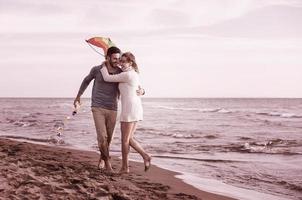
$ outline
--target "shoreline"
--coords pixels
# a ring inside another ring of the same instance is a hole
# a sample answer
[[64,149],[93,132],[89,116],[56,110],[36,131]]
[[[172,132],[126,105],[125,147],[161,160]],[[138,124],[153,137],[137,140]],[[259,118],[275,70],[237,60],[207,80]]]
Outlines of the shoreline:
[[[130,167],[131,173],[127,175],[106,175],[96,168],[99,156],[97,152],[65,148],[66,147],[56,147],[8,139],[0,138],[0,166],[1,170],[0,179],[0,191],[4,197],[15,199],[19,196],[36,198],[42,195],[46,198],[55,198],[59,199],[66,196],[73,197],[77,199],[99,199],[103,198],[114,199],[190,199],[217,200],[235,200],[233,198],[207,192],[200,190],[176,177],[179,173],[160,168],[154,165],[151,168],[148,172],[143,172],[143,164],[138,162],[130,161]],[[121,161],[116,157],[112,157],[113,170],[117,171]]]

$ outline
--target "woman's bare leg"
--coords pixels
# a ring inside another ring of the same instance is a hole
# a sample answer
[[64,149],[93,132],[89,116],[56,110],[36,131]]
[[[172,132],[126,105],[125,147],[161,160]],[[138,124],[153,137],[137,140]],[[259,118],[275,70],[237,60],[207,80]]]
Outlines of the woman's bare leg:
[[130,146],[138,152],[143,158],[147,158],[147,154],[146,153],[139,143],[133,138],[135,137],[133,137],[136,130],[137,124],[136,124],[132,127],[130,139],[129,143],[130,141]]
[[151,163],[151,156],[147,154],[140,144],[134,139],[134,134],[136,130],[137,124],[138,123],[135,123],[132,128],[129,142],[130,146],[136,150],[142,157],[144,160],[145,167],[145,171],[147,171],[149,168],[151,164],[150,161]]
[[129,171],[129,163],[128,159],[130,147],[129,145],[130,141],[130,139],[132,128],[135,124],[137,122],[121,122],[121,129],[122,137],[121,141],[122,143],[121,147],[122,153],[122,166],[120,172],[121,173],[128,173]]

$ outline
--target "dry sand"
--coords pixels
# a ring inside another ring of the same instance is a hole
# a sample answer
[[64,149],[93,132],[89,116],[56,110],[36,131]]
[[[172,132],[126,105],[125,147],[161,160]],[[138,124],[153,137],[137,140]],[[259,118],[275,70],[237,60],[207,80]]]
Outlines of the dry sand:
[[[222,196],[202,191],[195,188],[174,177],[176,173],[153,166],[148,172],[143,172],[143,166],[141,163],[131,162],[130,174],[120,176],[116,174],[111,175],[103,173],[97,166],[99,155],[94,152],[76,150],[29,143],[4,139],[0,139],[0,199],[84,199],[121,200],[136,199],[143,200],[152,199],[156,200],[163,199],[181,199],[185,200],[189,199],[216,200],[231,200],[232,198]],[[112,158],[113,168],[118,171],[121,161],[117,158]]]

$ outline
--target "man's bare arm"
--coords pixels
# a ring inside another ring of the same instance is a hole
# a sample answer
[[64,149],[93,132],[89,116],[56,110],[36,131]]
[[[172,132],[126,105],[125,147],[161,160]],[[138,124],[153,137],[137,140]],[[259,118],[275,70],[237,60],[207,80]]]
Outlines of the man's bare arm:
[[84,79],[82,82],[77,95],[75,99],[74,100],[74,106],[76,109],[77,103],[80,104],[81,102],[80,97],[81,99],[81,96],[84,92],[90,83],[95,77],[95,70],[93,67],[90,72]]

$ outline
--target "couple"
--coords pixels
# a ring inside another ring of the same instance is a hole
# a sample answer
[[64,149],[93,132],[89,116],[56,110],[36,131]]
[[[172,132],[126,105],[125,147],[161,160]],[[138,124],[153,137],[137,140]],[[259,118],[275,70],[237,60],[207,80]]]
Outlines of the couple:
[[117,111],[117,107],[119,96],[121,96],[121,100],[122,108],[120,120],[121,124],[122,166],[119,173],[129,173],[129,166],[128,157],[131,145],[143,158],[146,172],[148,170],[151,164],[151,156],[147,154],[137,141],[133,138],[137,123],[143,119],[143,111],[140,96],[144,94],[144,90],[140,86],[138,74],[138,67],[133,54],[129,52],[121,54],[121,50],[116,47],[111,47],[107,50],[106,57],[106,61],[101,65],[93,67],[88,75],[84,78],[77,95],[74,101],[74,105],[80,102],[80,98],[93,78],[94,82],[92,92],[92,103],[91,107],[97,134],[97,138],[100,155],[99,167],[102,168],[104,167],[106,172],[113,172],[110,161],[109,151],[109,147],[113,137],[114,128],[116,123]]

